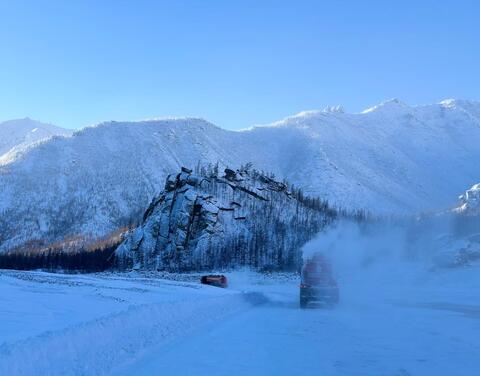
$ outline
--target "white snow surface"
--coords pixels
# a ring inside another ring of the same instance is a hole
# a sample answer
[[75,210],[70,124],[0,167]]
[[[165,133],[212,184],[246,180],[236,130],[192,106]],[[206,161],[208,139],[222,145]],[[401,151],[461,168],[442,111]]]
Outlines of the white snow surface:
[[0,163],[4,163],[5,161],[13,158],[13,155],[4,155],[9,152],[14,154],[14,148],[21,148],[33,143],[55,136],[66,136],[73,133],[69,130],[49,124],[39,122],[28,118],[11,120],[0,123]]
[[249,306],[243,295],[237,292],[201,286],[196,278],[195,283],[128,275],[67,275],[29,272],[0,271],[0,298],[1,302],[0,317],[0,375],[90,375],[107,374],[111,368],[128,360],[150,346],[186,336],[200,326],[211,324]]
[[437,104],[411,107],[397,100],[390,100],[358,114],[334,110],[304,112],[269,125],[255,127],[242,131],[226,131],[200,119],[172,119],[135,122],[109,122],[86,128],[66,138],[55,138],[23,148],[0,162],[0,214],[9,220],[1,224],[0,247],[5,249],[25,241],[64,233],[102,235],[128,222],[129,218],[141,215],[154,195],[162,189],[166,176],[183,166],[194,168],[198,162],[213,163],[238,168],[241,163],[252,162],[256,168],[275,173],[278,178],[286,178],[295,185],[303,187],[307,194],[320,196],[335,205],[350,209],[362,208],[379,213],[406,213],[451,208],[456,204],[455,198],[468,187],[478,182],[480,175],[480,101],[447,100]]
[[479,265],[455,270],[431,272],[413,264],[406,268],[397,263],[397,268],[376,268],[337,275],[341,293],[341,304],[332,310],[315,308],[302,310],[298,307],[298,276],[294,274],[261,275],[247,271],[226,273],[230,283],[228,290],[198,285],[198,275],[155,275],[127,274],[62,275],[39,272],[0,271],[0,374],[5,375],[241,375],[458,375],[475,375],[479,368],[480,336]]

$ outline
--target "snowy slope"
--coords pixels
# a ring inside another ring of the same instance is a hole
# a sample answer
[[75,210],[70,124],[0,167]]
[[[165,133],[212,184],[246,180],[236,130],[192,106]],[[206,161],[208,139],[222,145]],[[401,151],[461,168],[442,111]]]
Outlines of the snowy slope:
[[13,148],[27,145],[55,135],[67,135],[71,134],[71,131],[49,124],[42,123],[28,118],[20,119],[7,121],[0,123],[0,157]]
[[51,240],[68,234],[105,234],[141,216],[153,196],[163,188],[164,180],[168,173],[178,170],[180,165],[195,166],[199,160],[215,161],[219,159],[231,162],[241,159],[228,146],[230,134],[202,120],[194,119],[182,119],[133,123],[120,123],[112,122],[86,128],[66,138],[56,138],[19,150],[13,159],[2,165],[0,160],[0,190],[2,194],[0,201],[0,243],[5,248],[21,243],[25,240],[44,239]]
[[19,150],[0,160],[0,230],[0,249],[32,239],[54,238],[77,233],[103,234],[141,215],[154,195],[160,191],[166,176],[184,166],[192,168],[198,163],[219,162],[223,166],[239,167],[241,163],[252,161],[256,168],[273,172],[278,176],[304,188],[307,193],[319,195],[334,204],[349,208],[364,208],[379,212],[409,212],[451,207],[460,193],[477,182],[480,176],[480,102],[448,100],[434,105],[412,107],[393,99],[358,114],[345,113],[336,108],[320,111],[305,112],[270,125],[239,131],[226,131],[200,119],[177,119],[134,122],[110,122],[87,128],[68,138],[56,138]]
[[364,207],[374,211],[410,211],[429,210],[453,205],[459,193],[478,181],[480,152],[480,102],[446,101],[436,105],[410,107],[397,100],[391,100],[367,110],[360,114],[351,114],[335,111],[314,111],[302,113],[264,128],[257,128],[249,132],[254,134],[253,141],[260,152],[259,158],[263,165],[275,166],[278,173],[293,182],[298,182],[310,193],[318,195],[344,207]]

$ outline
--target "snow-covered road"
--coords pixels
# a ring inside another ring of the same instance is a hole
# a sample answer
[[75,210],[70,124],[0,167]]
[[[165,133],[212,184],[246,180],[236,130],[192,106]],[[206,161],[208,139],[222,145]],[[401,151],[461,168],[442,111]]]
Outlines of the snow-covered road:
[[[55,275],[46,273],[0,271],[0,374],[21,375],[252,375],[477,375],[480,368],[480,336],[479,267],[455,271],[429,272],[401,282],[392,272],[378,287],[378,274],[370,280],[363,274],[360,279],[341,280],[342,303],[334,309],[298,309],[298,281],[295,275],[262,276],[254,273],[238,272],[229,274],[230,286],[227,290],[198,285],[196,276],[183,281],[136,275]],[[378,288],[372,289],[372,281]]]
[[[114,375],[152,375],[156,374],[195,375],[358,375],[477,375],[480,370],[480,304],[434,303],[431,299],[443,299],[454,290],[435,292],[428,288],[417,288],[410,292],[408,299],[393,296],[389,299],[356,299],[348,294],[354,291],[345,291],[347,300],[335,309],[312,309],[302,310],[298,308],[298,293],[294,283],[284,283],[281,293],[278,285],[256,287],[270,299],[265,304],[246,311],[170,346],[153,348],[145,353],[134,362],[117,370]],[[459,289],[452,302],[464,298]]]

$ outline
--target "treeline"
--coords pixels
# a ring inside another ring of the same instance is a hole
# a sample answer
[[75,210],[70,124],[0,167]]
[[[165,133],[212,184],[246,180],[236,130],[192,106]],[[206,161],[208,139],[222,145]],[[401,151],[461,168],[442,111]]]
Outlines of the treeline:
[[[223,202],[236,204],[235,211],[221,211],[219,222],[224,225],[220,232],[213,234],[205,234],[203,228],[193,226],[186,238],[189,239],[185,253],[174,251],[172,257],[181,258],[173,270],[181,271],[243,266],[248,266],[260,269],[265,268],[273,270],[296,270],[301,263],[301,247],[332,222],[340,218],[349,218],[359,222],[369,219],[368,213],[364,211],[352,212],[331,207],[326,200],[304,194],[301,188],[294,187],[284,180],[280,182],[275,180],[275,175],[256,170],[249,164],[239,167],[246,185],[263,186],[262,195],[269,198],[265,201],[256,199],[242,190],[233,191],[228,185],[218,183],[223,174],[218,164],[201,166],[199,162],[194,171],[207,179],[200,189]],[[121,228],[104,238],[92,241],[83,237],[71,237],[55,244],[45,245],[34,243],[27,244],[0,255],[0,268],[5,269],[88,272],[97,272],[117,267],[122,264],[132,266],[132,260],[119,260],[114,253],[124,238],[124,234],[134,226]],[[163,249],[155,250],[154,260],[164,259],[163,265],[170,265],[169,254]],[[201,245],[202,234],[208,236],[208,243]],[[133,252],[140,257],[148,259],[148,253]]]
[[41,247],[31,244],[12,250],[6,253],[0,254],[0,269],[33,270],[58,271],[91,272],[98,272],[106,270],[113,267],[115,261],[114,254],[115,250],[122,240],[126,229],[122,228],[103,238],[88,242],[84,237],[77,237],[66,239],[65,241],[56,243],[46,247]]
[[116,247],[110,247],[91,251],[86,251],[82,250],[72,253],[61,251],[43,251],[39,253],[25,253],[13,252],[0,255],[0,269],[33,270],[40,269],[50,271],[60,270],[65,271],[94,272],[103,271],[113,266],[113,254]]

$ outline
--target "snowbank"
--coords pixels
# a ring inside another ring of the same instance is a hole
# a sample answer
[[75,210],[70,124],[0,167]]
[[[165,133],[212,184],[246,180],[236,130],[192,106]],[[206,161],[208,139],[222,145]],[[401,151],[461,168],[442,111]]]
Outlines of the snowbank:
[[165,344],[223,320],[230,316],[261,303],[258,296],[241,290],[216,288],[199,284],[199,275],[178,275],[162,273],[103,273],[84,275],[69,275],[38,272],[27,272],[0,270],[0,375],[67,375],[104,374],[114,367],[130,360],[148,346]]
[[132,307],[125,311],[59,331],[50,332],[12,344],[5,344],[0,347],[0,375],[57,375],[104,374],[149,346],[168,343],[174,339],[188,335],[200,327],[213,324],[217,321],[249,307],[248,303],[242,294],[229,294],[224,296],[180,302],[156,304]]

